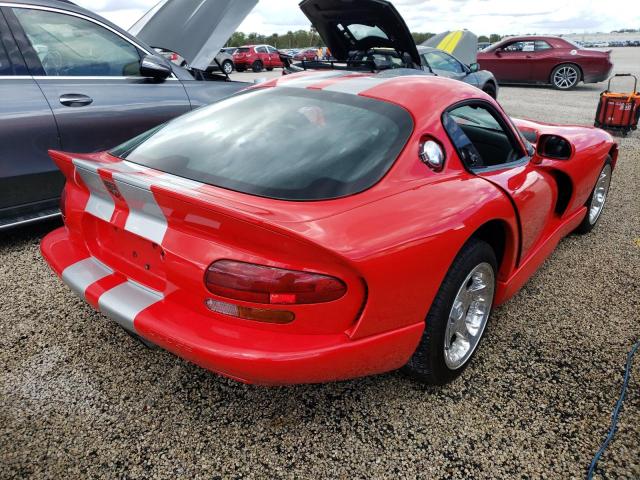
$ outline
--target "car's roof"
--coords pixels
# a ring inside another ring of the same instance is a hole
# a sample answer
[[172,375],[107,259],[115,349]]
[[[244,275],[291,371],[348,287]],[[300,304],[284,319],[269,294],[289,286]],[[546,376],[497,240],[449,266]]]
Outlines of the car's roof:
[[472,98],[490,99],[491,98],[479,89],[463,82],[433,75],[413,69],[389,69],[378,73],[355,73],[351,71],[338,71],[304,72],[284,76],[261,84],[255,88],[268,87],[282,87],[303,88],[315,91],[337,92],[364,96],[400,105],[415,115],[431,115],[435,112],[441,112],[454,103]]

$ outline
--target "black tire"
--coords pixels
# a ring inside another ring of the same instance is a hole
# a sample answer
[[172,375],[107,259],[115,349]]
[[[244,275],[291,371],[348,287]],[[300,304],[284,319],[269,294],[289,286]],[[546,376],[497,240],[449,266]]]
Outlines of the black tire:
[[268,71],[272,71],[275,69],[272,67],[267,67],[266,70]]
[[566,63],[567,64],[562,64],[555,67],[550,76],[550,82],[556,90],[568,90],[572,89],[580,82],[582,75],[580,68],[576,64]]
[[496,87],[493,83],[489,82],[483,86],[482,90],[494,99],[497,99],[497,91]]
[[[606,200],[608,196],[609,185],[611,180],[611,173],[612,161],[610,156],[607,157],[592,191],[585,205],[587,208],[587,213],[581,224],[576,228],[575,233],[583,235],[592,231],[597,224],[606,205]],[[604,191],[604,198],[602,206],[599,213],[593,218],[591,217],[590,212],[593,199],[601,176],[608,169],[609,178],[605,193]]]
[[427,315],[425,328],[421,341],[412,357],[404,368],[405,372],[422,382],[435,385],[442,385],[452,381],[460,375],[468,365],[475,354],[477,347],[463,365],[454,370],[449,368],[446,363],[444,352],[446,328],[456,295],[472,270],[481,264],[488,263],[493,270],[495,292],[495,280],[497,272],[497,263],[495,253],[491,246],[484,241],[472,237],[463,247],[454,260],[444,279]]
[[254,73],[258,73],[262,71],[263,69],[263,64],[261,61],[257,60],[252,64],[252,70]]
[[222,64],[222,69],[224,73],[228,75],[232,73],[234,69],[234,67],[233,62],[229,60],[225,60]]
[[236,66],[236,71],[240,73],[246,71],[246,67],[242,66]]

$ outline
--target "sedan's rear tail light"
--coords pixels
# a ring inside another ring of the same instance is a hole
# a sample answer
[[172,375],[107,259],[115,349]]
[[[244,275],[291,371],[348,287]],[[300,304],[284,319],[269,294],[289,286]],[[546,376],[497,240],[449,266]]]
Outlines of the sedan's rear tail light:
[[215,262],[208,268],[205,281],[208,289],[213,293],[222,297],[254,303],[271,304],[307,304],[328,302],[339,299],[346,293],[347,287],[342,281],[334,277],[313,273],[283,269],[228,260],[220,260]]

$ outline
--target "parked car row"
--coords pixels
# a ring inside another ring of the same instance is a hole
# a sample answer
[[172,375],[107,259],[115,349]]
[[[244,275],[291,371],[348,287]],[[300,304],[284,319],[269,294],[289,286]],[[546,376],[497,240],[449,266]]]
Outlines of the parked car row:
[[600,48],[623,47],[640,47],[640,40],[622,40],[600,41],[581,41],[577,40],[573,42],[584,48]]

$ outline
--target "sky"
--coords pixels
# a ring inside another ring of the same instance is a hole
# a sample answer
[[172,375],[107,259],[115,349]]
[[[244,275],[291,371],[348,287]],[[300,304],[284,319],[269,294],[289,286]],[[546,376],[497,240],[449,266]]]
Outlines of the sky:
[[[404,18],[410,29],[417,32],[438,32],[465,28],[479,35],[500,34],[524,34],[528,33],[549,34],[608,32],[625,28],[640,28],[640,8],[630,8],[630,0],[568,0],[563,2],[555,0],[518,1],[508,0],[395,0],[394,4]],[[246,33],[255,32],[267,35],[274,33],[283,34],[289,30],[308,29],[310,24],[298,7],[299,0],[260,0],[255,8],[238,29]],[[102,15],[125,29],[129,27],[158,1],[156,0],[74,0],[79,4]]]

